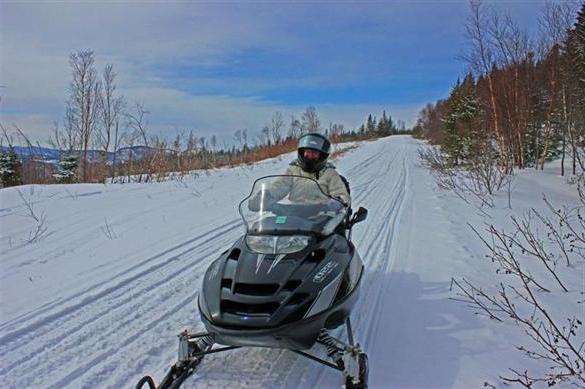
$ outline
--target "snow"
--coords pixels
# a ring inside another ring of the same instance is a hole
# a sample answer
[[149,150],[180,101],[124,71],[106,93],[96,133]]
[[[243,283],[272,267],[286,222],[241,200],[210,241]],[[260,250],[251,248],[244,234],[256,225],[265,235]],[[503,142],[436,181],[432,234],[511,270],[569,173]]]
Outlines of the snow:
[[[236,206],[249,191],[254,180],[262,176],[284,172],[294,153],[251,166],[219,169],[180,181],[140,184],[26,186],[0,190],[0,380],[6,388],[40,387],[105,388],[132,387],[145,372],[161,378],[176,357],[177,333],[184,328],[201,329],[196,304],[198,289],[207,266],[244,231]],[[430,175],[417,162],[417,150],[423,144],[407,136],[395,136],[372,142],[363,142],[336,161],[337,170],[350,180],[354,207],[363,206],[369,209],[368,220],[355,227],[353,239],[367,267],[358,305],[352,315],[356,339],[364,346],[370,360],[370,386],[374,388],[480,388],[485,382],[501,386],[498,375],[506,374],[509,367],[543,369],[543,365],[527,359],[514,347],[524,343],[522,331],[511,323],[500,323],[477,315],[464,304],[452,300],[451,279],[464,277],[496,284],[499,279],[492,264],[484,260],[485,249],[466,223],[481,229],[486,220],[479,210],[447,193],[437,191]],[[183,384],[184,388],[238,387],[341,387],[340,373],[283,350],[248,348],[206,357],[196,373]],[[520,215],[531,207],[543,208],[542,193],[554,204],[577,204],[576,187],[558,175],[558,165],[551,164],[546,172],[521,171],[513,183],[512,209],[507,209],[507,195],[500,194],[494,209],[486,210],[491,224],[507,226],[509,215]],[[17,190],[29,201],[36,216],[46,215],[46,232],[32,243],[26,241],[38,225]],[[566,280],[574,291],[584,290],[582,265]],[[559,314],[585,314],[561,305]]]

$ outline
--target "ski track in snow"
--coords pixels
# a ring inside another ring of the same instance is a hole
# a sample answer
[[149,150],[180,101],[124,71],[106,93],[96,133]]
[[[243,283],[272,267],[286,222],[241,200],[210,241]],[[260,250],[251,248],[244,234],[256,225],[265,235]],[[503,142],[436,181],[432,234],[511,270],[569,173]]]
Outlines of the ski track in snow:
[[[238,235],[235,230],[239,229],[241,220],[235,219],[215,229],[145,260],[135,270],[143,269],[136,274],[127,277],[122,273],[110,280],[116,283],[101,290],[102,284],[95,285],[69,299],[22,316],[0,326],[3,334],[0,338],[0,354],[4,355],[0,370],[0,376],[26,377],[25,370],[33,368],[38,372],[34,375],[38,381],[24,381],[20,387],[28,387],[47,383],[46,379],[53,370],[60,370],[73,360],[76,368],[69,374],[55,383],[54,387],[62,387],[81,374],[87,374],[88,370],[107,357],[114,357],[125,345],[141,339],[135,334],[120,344],[115,334],[139,323],[138,333],[148,331],[154,324],[172,316],[173,311],[192,303],[196,294],[162,312],[156,307],[165,302],[173,303],[174,290],[179,279],[184,278],[184,282],[196,289],[209,262],[217,256],[216,247],[231,243]],[[82,357],[100,345],[104,350],[87,362]],[[144,323],[144,318],[135,312],[154,312],[158,315],[154,320]],[[18,328],[4,334],[6,329],[14,326]],[[41,336],[44,342],[37,342]],[[193,266],[201,262],[201,266]]]
[[[131,387],[143,373],[153,373],[160,379],[167,368],[176,359],[176,333],[183,327],[199,328],[196,300],[201,280],[209,263],[218,256],[217,248],[231,245],[240,236],[240,218],[220,221],[218,226],[200,235],[143,260],[130,269],[124,269],[110,278],[96,283],[75,294],[46,304],[0,324],[0,378],[14,388],[37,387],[59,388],[64,387]],[[395,260],[392,256],[395,233],[408,189],[409,170],[417,159],[412,144],[383,141],[368,146],[378,148],[360,163],[340,172],[350,180],[354,209],[363,206],[369,209],[369,219],[355,228],[353,239],[365,263],[365,273],[360,292],[360,300],[352,315],[355,337],[367,350],[382,329],[376,313],[384,302],[389,276]],[[184,383],[184,388],[209,387],[339,387],[341,383],[341,374],[284,350],[246,348],[207,357],[194,376]],[[337,329],[335,335],[345,338],[345,329]],[[178,298],[179,292],[186,289],[191,292]],[[101,191],[82,195],[93,196]]]

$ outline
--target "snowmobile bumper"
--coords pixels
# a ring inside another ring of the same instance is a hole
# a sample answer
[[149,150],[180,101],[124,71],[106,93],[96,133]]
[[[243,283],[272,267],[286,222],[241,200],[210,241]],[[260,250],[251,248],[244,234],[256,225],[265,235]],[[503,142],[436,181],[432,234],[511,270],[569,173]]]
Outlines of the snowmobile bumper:
[[220,326],[214,324],[204,315],[200,308],[201,318],[208,332],[213,335],[216,343],[232,346],[266,347],[273,348],[286,348],[294,350],[304,350],[309,349],[313,346],[320,331],[324,327],[325,315],[318,315],[281,326],[272,328],[254,328],[238,327],[228,328]]

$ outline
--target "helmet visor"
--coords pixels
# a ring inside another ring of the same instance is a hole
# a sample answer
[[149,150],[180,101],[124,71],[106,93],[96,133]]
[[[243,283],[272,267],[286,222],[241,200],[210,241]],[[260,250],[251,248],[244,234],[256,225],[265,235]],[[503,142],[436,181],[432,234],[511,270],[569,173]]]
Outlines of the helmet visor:
[[298,148],[307,148],[316,150],[324,153],[329,154],[330,145],[329,141],[319,136],[306,135],[300,138]]

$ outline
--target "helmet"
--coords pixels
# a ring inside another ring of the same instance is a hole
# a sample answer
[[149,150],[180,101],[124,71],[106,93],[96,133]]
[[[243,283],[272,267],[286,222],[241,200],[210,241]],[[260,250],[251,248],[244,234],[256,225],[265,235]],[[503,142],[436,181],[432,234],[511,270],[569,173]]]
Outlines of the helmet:
[[[329,141],[325,136],[318,133],[307,133],[299,138],[297,157],[299,165],[306,172],[314,173],[322,170],[325,165],[330,152],[331,145]],[[304,157],[304,149],[311,149],[320,152],[320,156],[318,160],[309,160]]]

